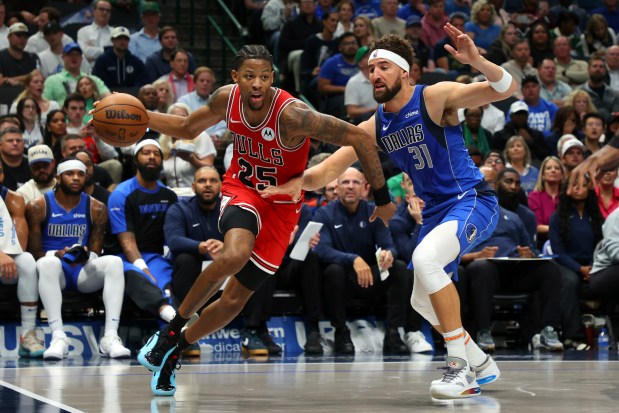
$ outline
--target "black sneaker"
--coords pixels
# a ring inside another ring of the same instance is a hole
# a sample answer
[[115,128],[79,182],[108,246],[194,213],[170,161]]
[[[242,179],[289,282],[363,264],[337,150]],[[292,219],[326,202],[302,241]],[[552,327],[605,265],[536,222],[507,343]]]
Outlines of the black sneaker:
[[319,332],[315,330],[311,331],[307,337],[306,343],[304,349],[306,354],[310,354],[323,355],[323,348],[321,342],[321,336]]
[[246,329],[241,331],[241,342],[242,352],[245,357],[256,356],[268,356],[269,352],[268,349],[260,337],[257,330],[248,330]]
[[386,332],[384,337],[383,350],[383,354],[409,354],[410,352],[406,344],[403,342],[397,329],[389,328]]
[[177,344],[180,335],[168,330],[166,327],[149,338],[147,342],[140,350],[138,354],[137,359],[140,363],[142,365],[151,371],[156,372],[160,370],[165,360]]
[[176,389],[175,374],[181,367],[178,348],[176,346],[166,359],[160,371],[154,373],[151,382],[151,389],[156,396],[174,396]]
[[341,331],[336,330],[335,337],[334,350],[336,354],[353,355],[355,354],[355,348],[350,336],[350,330],[347,328]]
[[281,355],[282,353],[282,348],[274,342],[268,330],[263,330],[259,332],[259,336],[262,341],[266,347],[269,355]]

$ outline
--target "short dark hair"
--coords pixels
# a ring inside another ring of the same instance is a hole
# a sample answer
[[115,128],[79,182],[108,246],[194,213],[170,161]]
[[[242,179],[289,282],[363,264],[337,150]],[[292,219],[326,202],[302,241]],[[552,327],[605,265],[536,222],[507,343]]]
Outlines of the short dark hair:
[[521,176],[520,175],[516,169],[510,167],[506,167],[506,168],[502,170],[498,173],[497,180],[497,181],[501,181],[503,177],[506,173],[514,173],[519,176]]
[[81,94],[77,93],[71,93],[65,100],[63,106],[64,109],[68,109],[69,103],[72,102],[82,102],[86,107],[86,101],[84,97]]
[[163,36],[167,33],[171,31],[177,34],[177,30],[174,27],[170,26],[165,26],[160,29],[158,37],[160,42],[162,40]]
[[582,126],[586,126],[585,125],[588,119],[593,118],[599,119],[604,127],[606,124],[606,120],[603,116],[598,113],[591,112],[584,115],[582,121]]
[[394,34],[388,34],[379,39],[373,41],[370,45],[370,52],[371,52],[377,49],[384,49],[395,53],[400,56],[411,66],[412,66],[415,55],[414,51],[410,43],[401,36]]
[[233,59],[232,66],[233,70],[238,71],[242,65],[246,60],[256,59],[260,59],[265,60],[273,67],[273,58],[271,54],[268,50],[264,45],[245,45],[236,54]]

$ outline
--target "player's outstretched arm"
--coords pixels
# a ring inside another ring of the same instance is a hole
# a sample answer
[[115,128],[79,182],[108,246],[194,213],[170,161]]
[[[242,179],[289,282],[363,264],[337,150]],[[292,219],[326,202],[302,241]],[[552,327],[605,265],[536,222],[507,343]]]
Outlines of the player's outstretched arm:
[[224,119],[230,91],[232,85],[226,85],[216,90],[210,97],[207,104],[189,115],[185,117],[148,111],[149,121],[149,128],[163,134],[184,139],[193,139],[207,128]]
[[570,173],[567,191],[570,195],[576,183],[580,186],[587,185],[587,179],[589,183],[594,188],[597,184],[597,176],[602,168],[609,169],[619,167],[619,136],[615,136],[609,143],[600,150],[591,155],[580,164]]

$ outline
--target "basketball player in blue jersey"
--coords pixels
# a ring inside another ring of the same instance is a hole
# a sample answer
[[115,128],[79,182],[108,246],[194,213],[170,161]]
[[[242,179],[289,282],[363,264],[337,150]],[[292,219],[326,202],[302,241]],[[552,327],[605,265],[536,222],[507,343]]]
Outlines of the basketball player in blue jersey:
[[[414,286],[411,305],[443,335],[447,350],[447,366],[442,379],[433,381],[430,388],[431,396],[438,399],[455,399],[480,395],[480,386],[498,379],[500,372],[494,361],[480,349],[463,329],[460,316],[460,303],[456,289],[450,278],[455,274],[461,256],[492,234],[497,222],[498,205],[495,192],[484,182],[484,178],[469,157],[457,116],[457,109],[477,107],[512,96],[517,86],[509,74],[480,55],[471,38],[448,23],[444,28],[456,47],[445,46],[455,59],[476,69],[486,77],[487,81],[467,85],[451,82],[443,82],[430,86],[409,86],[409,69],[415,54],[408,42],[396,35],[386,35],[372,44],[368,61],[374,98],[380,105],[374,117],[359,126],[376,138],[377,145],[412,179],[417,194],[426,204],[423,214],[423,225],[411,264],[415,272]],[[308,190],[319,189],[341,174],[355,159],[355,153],[347,148],[342,148],[321,164],[304,172],[302,188]],[[285,190],[273,188],[267,189],[263,196],[284,192],[295,196],[300,188],[293,183]]]
[[[86,167],[84,163],[71,156],[57,165],[57,185],[54,190],[36,198],[26,206],[26,215],[29,227],[28,246],[37,263],[41,299],[48,316],[49,324],[52,331],[52,340],[50,346],[43,354],[44,360],[60,360],[66,357],[68,353],[69,341],[64,331],[61,314],[62,290],[75,290],[85,293],[95,292],[103,288],[103,299],[106,317],[104,336],[101,340],[99,348],[104,357],[118,358],[130,356],[130,350],[125,348],[118,334],[119,319],[124,295],[124,278],[122,261],[119,257],[111,256],[99,257],[103,245],[105,228],[108,218],[106,206],[83,192],[86,180]],[[74,253],[76,245],[84,247],[81,254]]]

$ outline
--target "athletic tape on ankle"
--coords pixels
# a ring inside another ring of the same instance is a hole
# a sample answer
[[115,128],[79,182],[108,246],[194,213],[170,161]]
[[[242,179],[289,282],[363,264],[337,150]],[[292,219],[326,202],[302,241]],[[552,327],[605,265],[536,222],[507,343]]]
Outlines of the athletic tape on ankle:
[[388,60],[392,62],[404,70],[404,71],[409,72],[410,70],[410,66],[408,62],[404,58],[397,54],[388,50],[384,49],[375,49],[370,55],[368,59],[368,65],[371,60],[378,59],[384,59]]
[[147,263],[146,265],[145,261],[141,258],[134,260],[132,264],[136,267],[143,270],[148,268]]
[[507,91],[509,88],[512,82],[512,76],[503,68],[500,69],[504,72],[500,80],[495,82],[489,81],[490,86],[496,91],[499,93],[503,93]]

